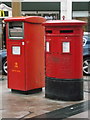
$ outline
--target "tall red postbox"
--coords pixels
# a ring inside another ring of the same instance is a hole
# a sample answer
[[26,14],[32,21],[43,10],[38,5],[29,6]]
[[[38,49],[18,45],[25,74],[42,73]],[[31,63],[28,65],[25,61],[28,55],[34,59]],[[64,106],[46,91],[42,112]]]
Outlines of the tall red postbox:
[[42,17],[35,16],[32,16],[28,17],[16,17],[4,19],[7,24],[7,53],[8,71],[8,88],[15,90],[22,91],[26,93],[30,91],[35,89],[40,90],[44,85],[44,79],[45,75],[44,68],[44,31],[44,26],[42,26],[42,22],[45,22],[45,19]]
[[67,21],[54,20],[52,21],[48,21],[43,24],[45,26],[46,38],[46,83],[45,96],[49,98],[64,100],[82,100],[83,98],[83,69],[83,38],[82,40],[83,34],[83,25],[85,25],[85,22],[83,21],[79,21],[75,20]]

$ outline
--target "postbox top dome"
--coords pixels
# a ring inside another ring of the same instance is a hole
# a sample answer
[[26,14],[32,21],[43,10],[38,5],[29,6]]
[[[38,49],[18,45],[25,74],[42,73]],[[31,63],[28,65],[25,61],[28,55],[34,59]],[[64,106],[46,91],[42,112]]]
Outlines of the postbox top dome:
[[20,17],[10,17],[3,20],[6,22],[12,22],[19,21],[24,22],[37,23],[42,23],[46,21],[46,19],[42,17],[38,16],[28,16],[22,17],[24,16]]
[[86,24],[86,22],[78,20],[49,20],[43,23],[44,26],[64,26],[65,25],[66,26],[71,25],[69,26],[74,25],[82,25]]

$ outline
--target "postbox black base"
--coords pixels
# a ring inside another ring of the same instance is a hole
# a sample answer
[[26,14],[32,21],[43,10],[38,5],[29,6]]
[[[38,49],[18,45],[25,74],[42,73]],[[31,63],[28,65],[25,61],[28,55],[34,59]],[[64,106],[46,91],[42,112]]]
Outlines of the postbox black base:
[[83,100],[83,79],[61,79],[46,77],[45,84],[46,84],[45,87],[46,85],[45,90],[45,97],[47,98],[59,100],[70,101],[78,101]]
[[39,89],[35,89],[26,91],[17,90],[13,89],[10,90],[14,93],[18,93],[27,95],[30,94],[37,93],[42,91],[42,88],[37,88]]

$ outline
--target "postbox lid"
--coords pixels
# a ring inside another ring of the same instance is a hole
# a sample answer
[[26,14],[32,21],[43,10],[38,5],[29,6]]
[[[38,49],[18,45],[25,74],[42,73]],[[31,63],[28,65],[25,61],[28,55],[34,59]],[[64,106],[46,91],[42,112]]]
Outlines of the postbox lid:
[[83,25],[87,23],[86,22],[78,20],[50,20],[43,23],[44,26],[70,26],[68,25],[72,26],[76,25],[74,26],[78,25],[81,26],[79,25]]
[[42,23],[46,21],[46,19],[42,17],[38,16],[27,16],[23,17],[24,16],[20,17],[12,17],[4,19],[5,22],[11,22],[15,21],[13,22],[17,21],[21,21],[22,22],[23,21],[24,22],[37,23]]

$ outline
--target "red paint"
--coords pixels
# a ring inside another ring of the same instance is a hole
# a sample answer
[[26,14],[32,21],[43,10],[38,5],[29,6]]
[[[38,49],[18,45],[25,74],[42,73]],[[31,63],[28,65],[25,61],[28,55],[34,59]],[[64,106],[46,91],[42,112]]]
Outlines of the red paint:
[[[19,22],[23,22],[24,24],[24,38],[22,39],[16,40],[8,37],[8,23],[7,26],[7,51],[8,69],[8,86],[10,89],[21,90],[25,91],[40,88],[41,88],[46,85],[45,84],[44,77],[45,79],[44,62],[44,27],[42,26],[42,22],[45,22],[45,19],[41,17],[20,17],[18,18],[9,18],[5,19],[5,22],[10,23],[10,22],[14,22],[18,21]],[[20,55],[16,55],[12,54],[12,46],[19,46],[21,51],[20,50]]]
[[[43,24],[45,26],[46,36],[46,42],[48,41],[50,44],[50,50],[48,53],[46,50],[46,76],[49,77],[63,79],[81,79],[83,76],[82,67],[83,69],[83,38],[82,40],[83,34],[83,25],[85,25],[85,22],[73,20],[71,21],[65,21],[55,20],[53,21],[48,21]],[[64,50],[63,45],[63,44],[67,46]],[[66,50],[67,52],[64,51]],[[69,46],[69,50],[68,48]],[[66,42],[68,43],[65,43]]]

